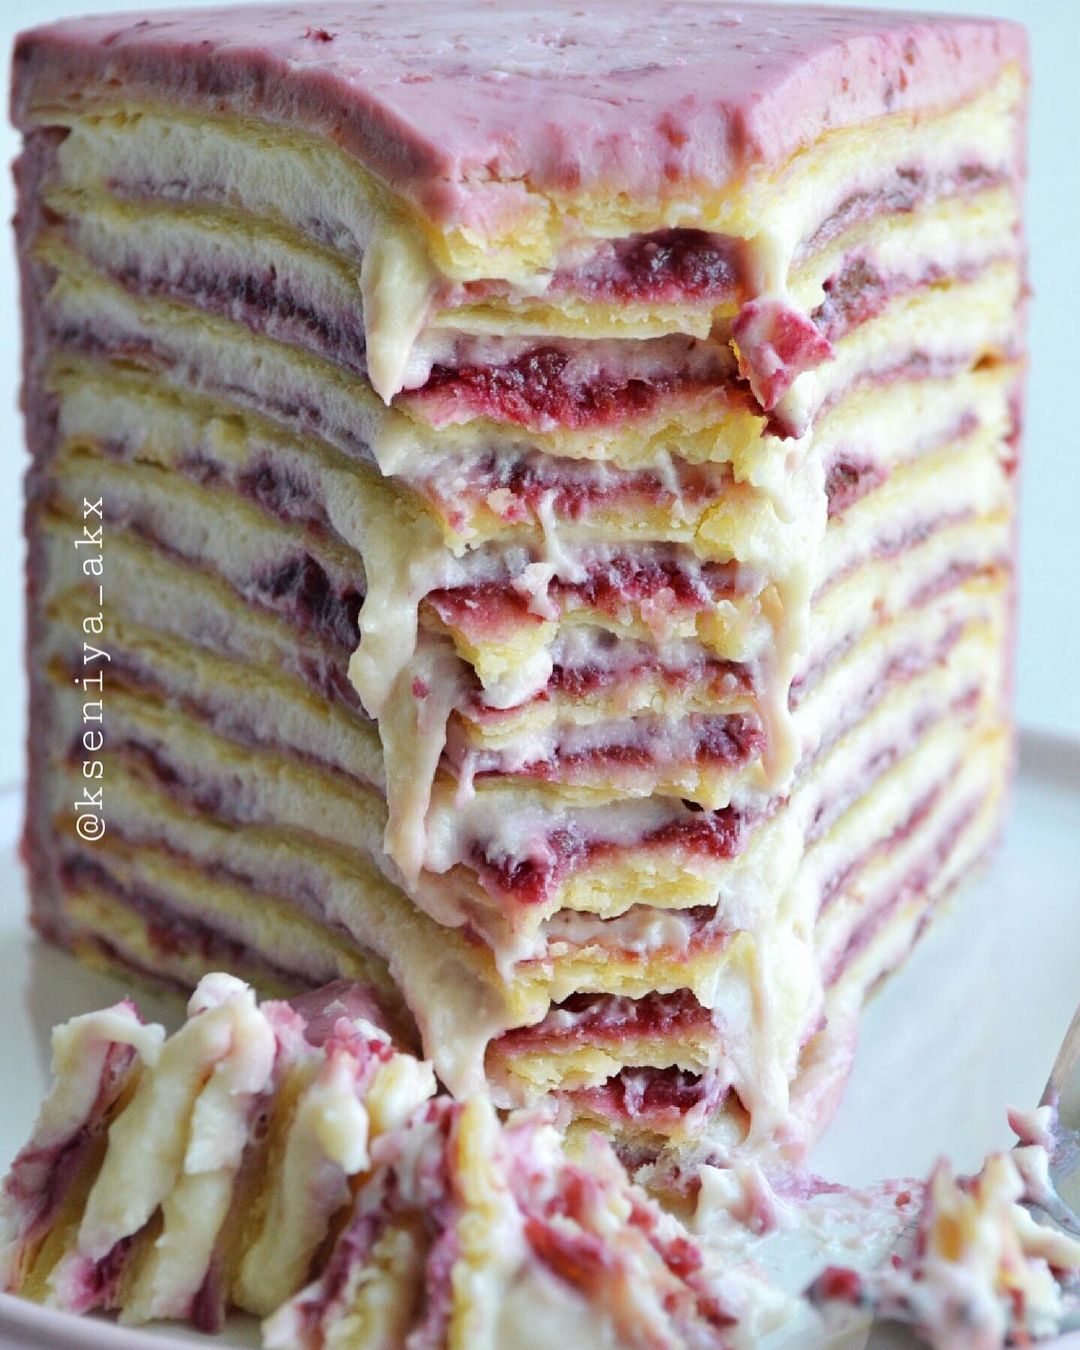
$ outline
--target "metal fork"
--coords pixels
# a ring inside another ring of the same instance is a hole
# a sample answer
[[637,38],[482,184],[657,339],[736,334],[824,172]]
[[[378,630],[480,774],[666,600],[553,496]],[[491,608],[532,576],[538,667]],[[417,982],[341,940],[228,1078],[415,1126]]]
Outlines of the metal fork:
[[1057,1193],[1057,1199],[1039,1207],[1055,1224],[1080,1239],[1080,1137],[1080,1008],[1078,1008],[1059,1050],[1044,1091],[1041,1104],[1056,1107],[1058,1115],[1058,1128],[1050,1161],[1049,1174]]

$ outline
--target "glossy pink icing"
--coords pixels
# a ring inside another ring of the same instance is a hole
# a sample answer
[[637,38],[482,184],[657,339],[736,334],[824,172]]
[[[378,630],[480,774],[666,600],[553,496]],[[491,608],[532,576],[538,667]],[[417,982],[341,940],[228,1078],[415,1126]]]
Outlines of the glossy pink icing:
[[75,19],[30,30],[17,41],[13,95],[14,120],[25,126],[28,105],[79,89],[84,98],[119,88],[217,111],[246,113],[304,125],[331,137],[442,223],[468,223],[479,229],[512,215],[527,201],[529,188],[616,190],[647,197],[677,194],[688,186],[723,185],[755,164],[776,164],[827,130],[895,111],[946,107],[976,92],[1008,61],[1026,62],[1024,30],[1004,21],[768,4],[724,6],[693,0],[474,0],[466,6],[441,0],[388,0],[387,4],[332,1],[313,7],[274,4]]

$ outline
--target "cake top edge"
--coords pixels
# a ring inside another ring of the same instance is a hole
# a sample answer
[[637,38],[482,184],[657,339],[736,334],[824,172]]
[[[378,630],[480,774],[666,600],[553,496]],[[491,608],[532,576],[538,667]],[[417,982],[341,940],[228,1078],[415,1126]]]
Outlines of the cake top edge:
[[706,0],[557,0],[517,5],[477,0],[464,7],[443,0],[400,0],[396,4],[333,0],[308,10],[296,4],[261,4],[91,16],[35,27],[16,39],[12,117],[22,128],[34,122],[34,107],[58,101],[156,97],[216,113],[265,117],[327,135],[442,225],[475,220],[484,195],[535,194],[624,193],[660,198],[683,191],[721,190],[754,166],[775,167],[829,130],[863,123],[888,113],[937,110],[971,97],[1009,63],[1028,69],[1023,27],[1004,20],[782,4],[718,5]]

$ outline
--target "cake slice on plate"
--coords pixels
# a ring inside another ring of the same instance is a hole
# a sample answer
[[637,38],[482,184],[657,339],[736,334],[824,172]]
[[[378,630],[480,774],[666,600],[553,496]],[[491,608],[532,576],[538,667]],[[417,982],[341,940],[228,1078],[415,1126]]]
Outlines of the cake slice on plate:
[[1022,32],[1003,22],[782,6],[559,0],[538,6],[330,3],[313,15],[282,5],[73,20],[23,34],[15,58],[29,444],[31,780],[27,843],[36,927],[85,956],[188,988],[208,969],[226,965],[270,993],[359,978],[418,1031],[442,1081],[458,1096],[489,1088],[502,1108],[554,1098],[565,1122],[601,1125],[629,1152],[806,1143],[836,1100],[864,992],[903,958],[939,900],[985,856],[999,825],[1010,756],[1008,685],[1025,280],[1020,215],[1027,63]]
[[66,1311],[119,1310],[122,1322],[184,1319],[207,1331],[219,1330],[228,1307],[266,1315],[296,1293],[307,1279],[314,1259],[351,1206],[349,1179],[369,1168],[369,1150],[380,1133],[400,1127],[436,1089],[430,1065],[394,1048],[385,1030],[368,1020],[376,1005],[364,992],[343,982],[293,1001],[257,1004],[253,990],[230,975],[209,974],[192,995],[185,1024],[166,1040],[162,1026],[144,1024],[130,1001],[75,1018],[54,1032],[53,1083],[28,1144],[16,1158],[0,1192],[0,1286]]
[[344,981],[292,1001],[257,1003],[252,988],[225,974],[203,978],[178,1032],[143,1023],[131,1002],[75,1018],[54,1032],[54,1080],[33,1132],[0,1189],[0,1288],[69,1312],[116,1311],[124,1324],[172,1318],[215,1332],[232,1308],[267,1317],[263,1344],[279,1348],[548,1345],[559,1328],[628,1347],[728,1346],[736,1321],[760,1328],[788,1309],[785,1297],[751,1272],[725,1271],[707,1258],[683,1224],[631,1181],[608,1145],[595,1136],[577,1161],[567,1157],[556,1129],[536,1119],[503,1126],[486,1096],[459,1103],[435,1093],[430,1065],[395,1047],[384,1030],[368,1019],[377,1007],[367,992]]

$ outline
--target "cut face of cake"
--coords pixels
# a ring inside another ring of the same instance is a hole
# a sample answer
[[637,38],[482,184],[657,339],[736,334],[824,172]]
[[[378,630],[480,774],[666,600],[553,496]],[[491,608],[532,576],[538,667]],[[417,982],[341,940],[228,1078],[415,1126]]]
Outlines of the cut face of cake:
[[553,1098],[564,1122],[600,1126],[630,1152],[806,1143],[837,1099],[864,994],[903,958],[940,899],[984,856],[998,829],[1010,756],[1008,698],[1024,274],[1020,216],[1027,59],[1020,30],[997,22],[797,8],[601,0],[522,6],[331,3],[313,19],[280,5],[71,21],[23,35],[14,61],[26,345],[32,771],[26,843],[38,929],[82,954],[185,987],[224,964],[270,993],[362,978],[398,1025],[414,1025],[441,1080],[458,1096],[486,1089],[503,1109]]

